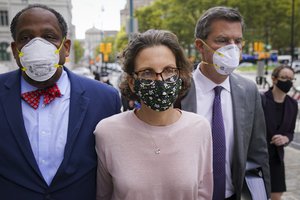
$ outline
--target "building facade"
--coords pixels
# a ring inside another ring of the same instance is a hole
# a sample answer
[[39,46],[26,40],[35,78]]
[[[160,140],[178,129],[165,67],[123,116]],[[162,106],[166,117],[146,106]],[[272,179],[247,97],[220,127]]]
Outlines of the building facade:
[[[66,21],[68,25],[68,36],[71,40],[75,39],[75,28],[72,24],[72,5],[71,0],[50,0],[52,1],[46,0],[0,0],[0,67],[3,73],[3,68],[7,68],[8,72],[9,71],[17,68],[17,64],[16,64],[11,51],[10,44],[12,42],[12,38],[10,32],[10,24],[14,16],[21,10],[30,4],[44,4],[56,10],[63,16]],[[67,60],[66,65],[72,68],[72,64],[74,59],[73,47],[69,58]]]
[[[135,10],[142,7],[150,5],[154,0],[127,0],[126,4],[124,9],[120,11],[121,27],[125,26],[127,31],[127,27],[129,23],[130,13],[130,1],[132,1],[134,10]],[[138,31],[138,24],[135,20],[135,29],[134,27],[135,32]]]

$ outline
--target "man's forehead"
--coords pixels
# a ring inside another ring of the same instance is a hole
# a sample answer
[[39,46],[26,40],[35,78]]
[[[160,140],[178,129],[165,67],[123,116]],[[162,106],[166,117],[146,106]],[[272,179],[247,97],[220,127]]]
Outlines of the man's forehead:
[[35,7],[27,10],[22,13],[19,17],[17,25],[17,32],[18,32],[29,29],[49,29],[53,28],[58,30],[60,31],[59,23],[55,15],[50,11],[42,8]]
[[236,36],[237,37],[242,37],[243,34],[242,27],[241,23],[237,21],[220,20],[216,20],[214,24],[213,22],[211,25],[211,34],[224,35],[232,35],[232,34]]
[[38,7],[32,7],[34,8],[30,8],[22,13],[19,17],[19,20],[24,20],[24,19],[28,20],[28,18],[33,18],[30,20],[36,20],[47,19],[47,17],[50,21],[49,17],[50,18],[56,19],[56,16],[50,11],[46,9]]

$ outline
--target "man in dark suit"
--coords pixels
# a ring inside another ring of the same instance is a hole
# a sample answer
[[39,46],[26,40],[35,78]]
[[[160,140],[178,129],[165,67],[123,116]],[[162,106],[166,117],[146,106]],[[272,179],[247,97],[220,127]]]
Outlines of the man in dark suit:
[[[219,175],[214,168],[214,200],[233,199],[241,199],[242,188],[244,181],[246,167],[246,163],[250,161],[262,167],[266,187],[269,194],[270,188],[268,157],[267,146],[265,136],[265,125],[260,96],[256,86],[253,82],[238,75],[232,72],[238,66],[242,48],[244,23],[242,17],[238,11],[234,9],[226,7],[213,7],[205,12],[200,18],[197,23],[195,31],[195,45],[202,57],[202,62],[198,65],[193,74],[193,84],[187,95],[181,101],[181,109],[204,115],[212,124],[213,112],[213,105],[215,94],[214,88],[221,88],[221,102],[223,123],[225,135],[224,148],[224,167],[225,172],[224,183],[220,188],[215,187],[218,183]],[[220,147],[216,145],[214,140],[214,159],[220,155],[215,150]],[[214,127],[212,130],[214,138]]]
[[95,195],[97,159],[95,149],[95,142],[93,132],[97,123],[102,119],[120,112],[120,99],[117,91],[111,87],[96,81],[76,75],[63,66],[65,62],[65,57],[69,56],[71,42],[67,37],[67,24],[61,15],[51,8],[41,5],[31,5],[16,14],[11,23],[11,33],[14,40],[11,44],[13,54],[20,69],[0,75],[0,195],[1,200],[24,199],[32,200],[45,199],[65,200],[69,199],[76,200],[95,200]]

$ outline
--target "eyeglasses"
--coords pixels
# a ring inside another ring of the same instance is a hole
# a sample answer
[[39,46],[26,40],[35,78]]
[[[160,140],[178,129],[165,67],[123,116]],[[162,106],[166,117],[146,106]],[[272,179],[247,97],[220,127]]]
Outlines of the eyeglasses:
[[179,71],[177,68],[169,67],[165,67],[162,72],[158,73],[151,69],[147,69],[140,71],[134,72],[134,75],[139,79],[150,80],[149,84],[152,84],[154,80],[156,80],[158,75],[161,77],[164,82],[169,83],[174,83],[178,80],[179,76]]
[[296,78],[286,77],[279,76],[278,79],[283,80],[281,81],[285,81],[289,80],[293,82],[296,81]]

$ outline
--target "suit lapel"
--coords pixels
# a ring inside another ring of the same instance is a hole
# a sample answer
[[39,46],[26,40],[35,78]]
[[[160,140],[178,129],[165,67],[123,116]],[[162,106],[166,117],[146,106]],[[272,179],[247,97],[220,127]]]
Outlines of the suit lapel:
[[237,161],[240,160],[244,160],[245,151],[244,146],[244,138],[245,140],[244,134],[245,124],[249,122],[245,118],[245,114],[247,105],[246,104],[246,89],[240,82],[235,74],[231,74],[233,75],[230,75],[230,82],[232,101],[233,112],[234,134],[234,152],[235,156],[233,156],[233,160]]
[[16,71],[8,80],[5,84],[7,91],[3,96],[2,94],[1,100],[3,104],[5,115],[7,116],[7,120],[14,136],[20,148],[28,162],[37,174],[43,179],[36,161],[34,157],[24,124],[22,112],[21,101],[20,76],[20,72]]
[[77,77],[74,76],[69,70],[65,68],[71,83],[70,107],[69,114],[68,132],[66,145],[65,147],[64,158],[62,163],[58,170],[58,171],[55,177],[59,177],[59,174],[62,173],[66,166],[67,166],[70,155],[75,144],[76,139],[81,128],[85,117],[89,102],[89,98],[84,95],[85,91],[85,89],[80,83],[80,82]]
[[[79,91],[75,91],[77,89],[75,88],[73,89],[75,90],[71,89],[71,93],[70,102],[69,120],[68,131],[67,142],[65,150],[65,156],[68,156],[69,152],[70,148],[71,149],[76,138],[82,125],[88,106],[89,100],[88,98],[84,96],[84,92],[83,90]],[[72,87],[76,87],[71,81],[71,87]]]

